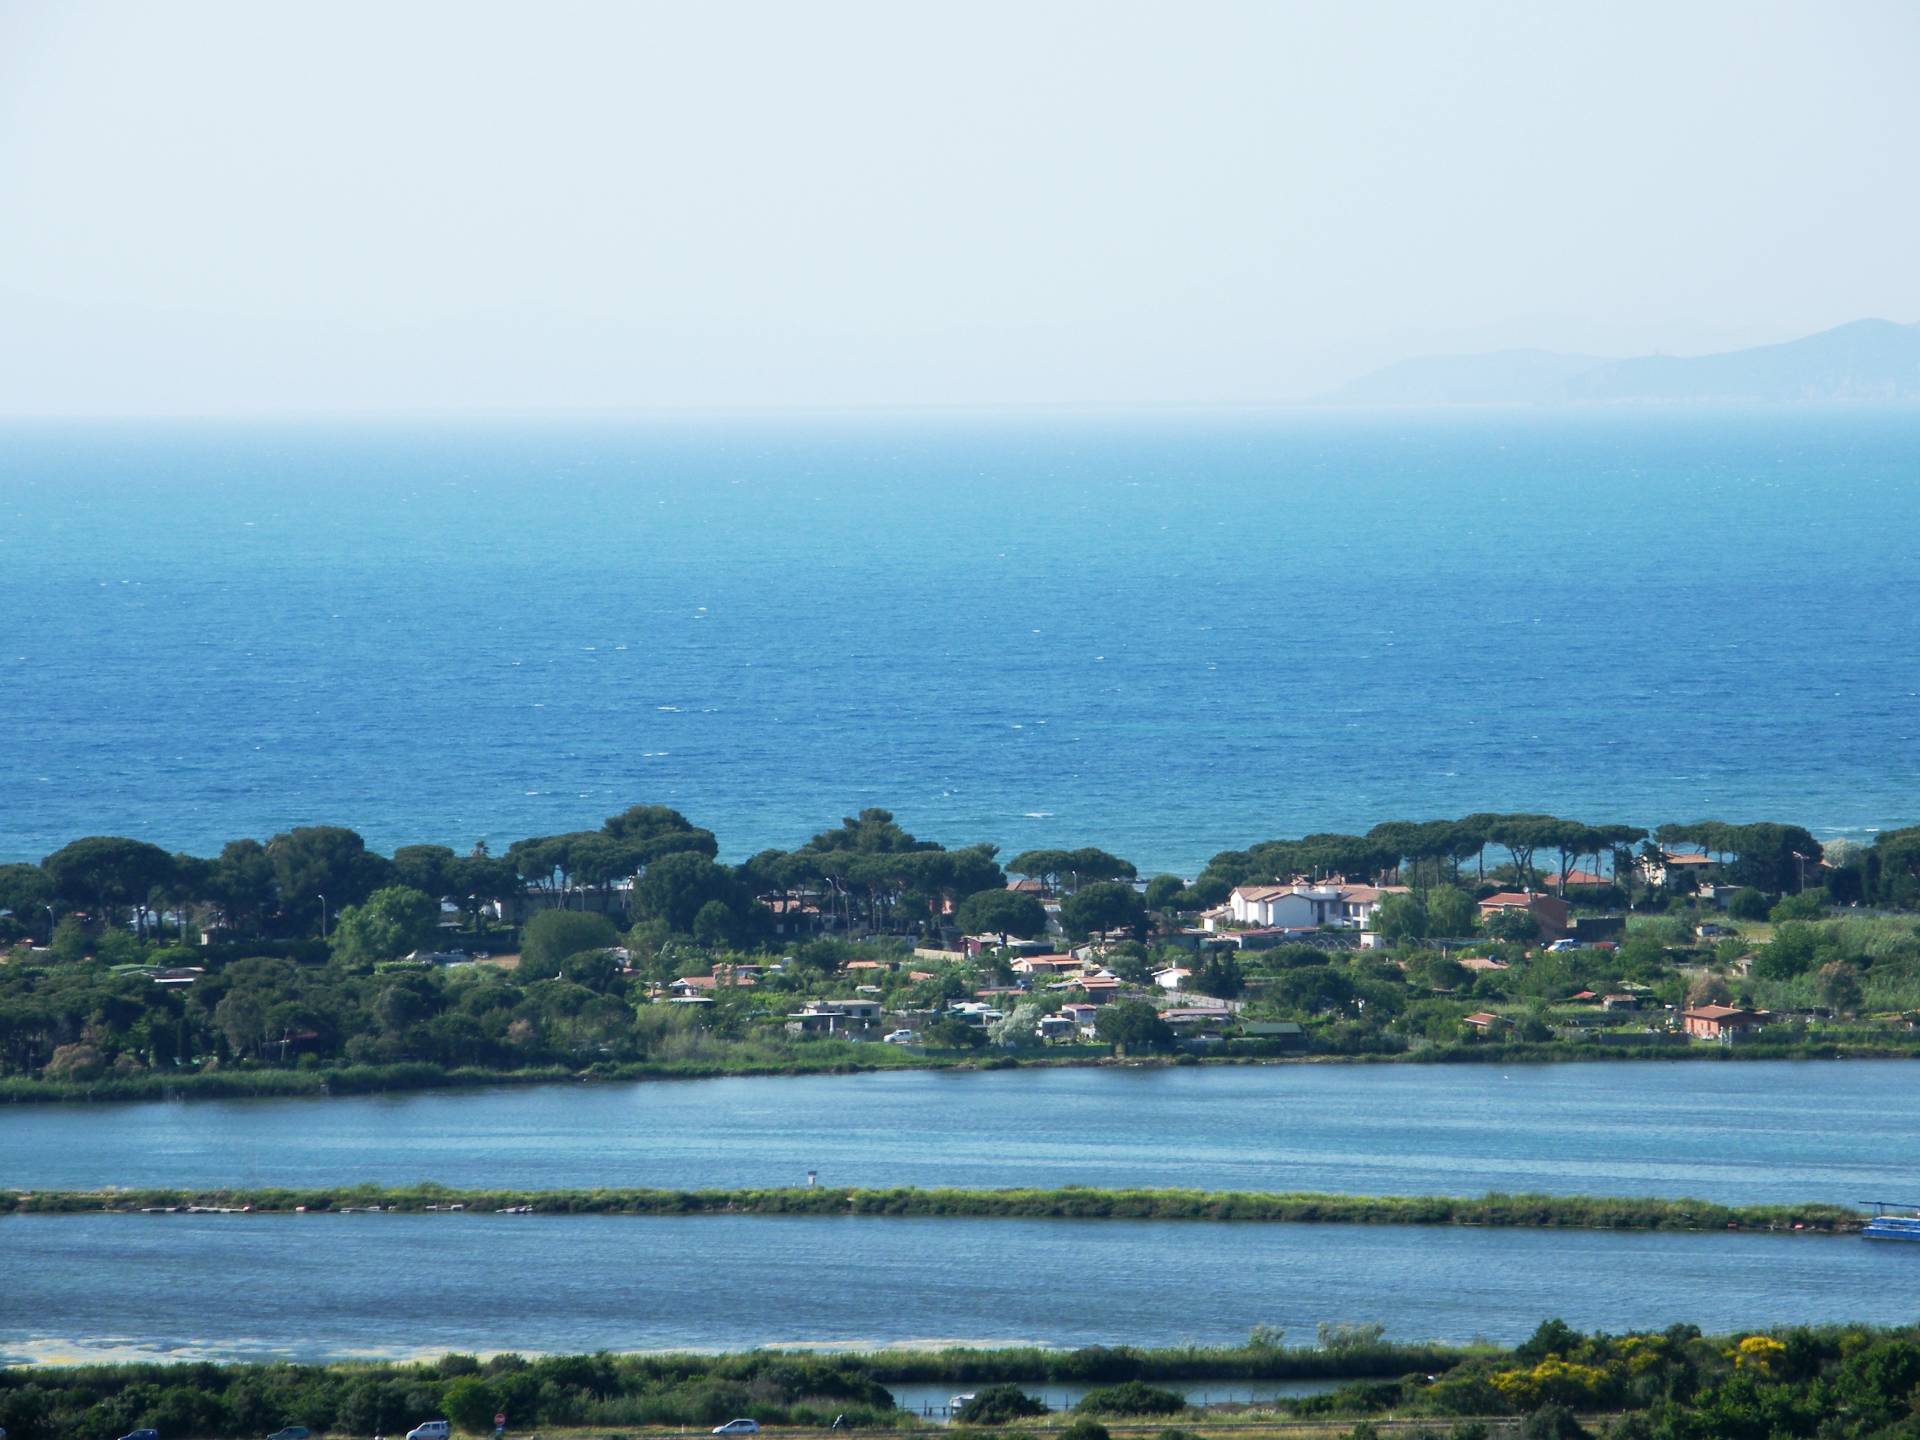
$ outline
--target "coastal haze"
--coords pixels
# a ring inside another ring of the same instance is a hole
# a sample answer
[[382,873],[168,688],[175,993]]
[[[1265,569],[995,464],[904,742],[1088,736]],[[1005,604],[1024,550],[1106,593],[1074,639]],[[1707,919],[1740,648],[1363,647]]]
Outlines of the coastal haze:
[[1306,399],[1402,358],[1534,348],[1591,356],[1696,355],[1792,340],[1864,318],[1920,321],[1919,206],[1908,141],[1920,128],[1920,12],[1901,2],[1565,6],[1221,3],[1117,6],[1084,0],[935,7],[839,0],[802,7],[476,3],[265,7],[224,0],[151,8],[22,0],[0,14],[0,414],[166,416],[796,407],[1252,404]]

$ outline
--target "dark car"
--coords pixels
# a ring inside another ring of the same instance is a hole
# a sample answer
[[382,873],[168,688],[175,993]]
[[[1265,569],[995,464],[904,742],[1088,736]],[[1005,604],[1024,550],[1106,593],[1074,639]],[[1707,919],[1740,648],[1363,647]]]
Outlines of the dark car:
[[300,1425],[288,1425],[267,1436],[265,1440],[309,1440],[310,1432],[307,1427]]
[[136,1429],[120,1439],[123,1440],[160,1440],[157,1430],[150,1428]]

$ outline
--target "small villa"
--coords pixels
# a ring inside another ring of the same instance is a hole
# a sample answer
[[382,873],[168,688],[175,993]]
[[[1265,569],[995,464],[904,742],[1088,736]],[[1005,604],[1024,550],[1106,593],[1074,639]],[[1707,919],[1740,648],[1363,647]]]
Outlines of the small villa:
[[1078,975],[1085,967],[1085,962],[1070,955],[1054,953],[1018,957],[1011,962],[1011,968],[1015,973],[1036,976]]
[[1520,892],[1499,892],[1478,902],[1479,913],[1483,919],[1506,912],[1523,912],[1531,915],[1544,939],[1551,941],[1567,938],[1572,934],[1571,907],[1563,899],[1537,892],[1524,891]]
[[1320,883],[1299,879],[1283,884],[1235,887],[1225,905],[1203,913],[1201,922],[1209,931],[1224,925],[1286,931],[1300,931],[1330,928],[1365,930],[1369,927],[1382,899],[1387,895],[1410,893],[1408,887],[1355,884],[1337,878]]
[[1684,1031],[1689,1037],[1725,1043],[1741,1037],[1761,1033],[1771,1017],[1767,1012],[1718,1004],[1710,1004],[1687,1009],[1680,1014]]

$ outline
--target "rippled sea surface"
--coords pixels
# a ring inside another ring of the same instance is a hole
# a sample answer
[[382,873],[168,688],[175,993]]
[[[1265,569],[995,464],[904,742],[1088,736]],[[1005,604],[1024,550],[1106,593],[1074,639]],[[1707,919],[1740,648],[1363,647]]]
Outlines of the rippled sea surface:
[[0,436],[0,683],[8,698],[0,742],[0,859],[37,858],[80,833],[132,833],[192,851],[310,821],[352,824],[380,847],[580,829],[635,801],[669,802],[718,832],[727,857],[797,841],[865,805],[889,805],[916,832],[951,842],[1102,843],[1153,869],[1195,870],[1214,851],[1275,835],[1493,808],[1545,809],[1602,819],[1785,818],[1834,836],[1920,820],[1920,414],[1857,410],[1765,416],[1742,413],[845,420],[635,425],[11,427]]

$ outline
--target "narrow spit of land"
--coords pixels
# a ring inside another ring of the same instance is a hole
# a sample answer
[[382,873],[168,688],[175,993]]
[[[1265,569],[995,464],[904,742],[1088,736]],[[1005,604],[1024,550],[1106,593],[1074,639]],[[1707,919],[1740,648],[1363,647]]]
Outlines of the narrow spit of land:
[[777,1059],[743,1057],[675,1062],[597,1063],[584,1069],[556,1065],[500,1069],[421,1062],[328,1066],[305,1070],[244,1067],[221,1071],[106,1075],[77,1081],[18,1076],[0,1079],[0,1105],[143,1101],[326,1098],[421,1091],[545,1085],[836,1075],[913,1070],[977,1071],[1098,1068],[1247,1067],[1593,1063],[1734,1063],[1791,1060],[1893,1060],[1920,1057],[1920,1037],[1891,1035],[1874,1039],[1758,1041],[1737,1046],[1601,1045],[1583,1041],[1434,1044],[1403,1053],[1118,1057],[1106,1052],[983,1054],[977,1051],[932,1052],[810,1041],[817,1049]]
[[1690,1198],[1575,1196],[1494,1193],[1473,1197],[1433,1196],[1410,1197],[1177,1190],[872,1188],[465,1190],[425,1185],[410,1187],[343,1187],[300,1189],[160,1189],[0,1193],[0,1214],[194,1213],[267,1214],[382,1213],[653,1216],[672,1215],[915,1217],[1462,1226],[1657,1231],[1791,1232],[1821,1235],[1857,1234],[1868,1217],[1847,1207],[1820,1203],[1729,1206]]

